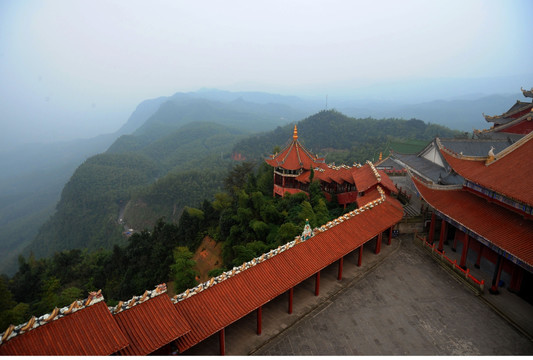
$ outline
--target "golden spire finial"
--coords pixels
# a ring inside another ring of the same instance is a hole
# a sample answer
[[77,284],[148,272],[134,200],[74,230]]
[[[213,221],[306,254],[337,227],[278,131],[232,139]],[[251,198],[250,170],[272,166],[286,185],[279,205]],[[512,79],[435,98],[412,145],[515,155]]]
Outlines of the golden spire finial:
[[379,161],[382,161],[382,152],[380,152],[379,157]]
[[294,127],[293,140],[296,141],[298,139],[297,126],[296,124]]

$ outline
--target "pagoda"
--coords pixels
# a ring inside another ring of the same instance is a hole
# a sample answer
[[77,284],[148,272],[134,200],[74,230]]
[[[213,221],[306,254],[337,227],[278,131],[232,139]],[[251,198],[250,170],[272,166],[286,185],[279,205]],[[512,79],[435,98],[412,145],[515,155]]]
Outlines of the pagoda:
[[372,163],[368,161],[365,165],[355,164],[351,166],[343,165],[337,166],[325,163],[325,159],[315,155],[301,144],[298,140],[297,126],[295,125],[292,139],[282,151],[264,160],[274,168],[274,181],[273,196],[284,196],[285,194],[308,193],[310,183],[314,180],[318,180],[327,200],[331,200],[335,195],[339,204],[345,206],[352,203],[363,204],[367,198],[366,196],[375,192],[379,184],[387,194],[397,192],[395,185],[383,171],[376,169]]

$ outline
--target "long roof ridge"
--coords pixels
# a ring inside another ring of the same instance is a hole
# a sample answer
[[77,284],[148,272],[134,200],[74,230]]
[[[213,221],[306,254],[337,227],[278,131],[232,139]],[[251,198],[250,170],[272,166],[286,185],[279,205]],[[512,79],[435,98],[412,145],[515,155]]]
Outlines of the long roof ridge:
[[113,315],[117,314],[123,311],[130,309],[135,306],[164,293],[167,291],[167,287],[165,283],[163,283],[156,286],[155,290],[146,290],[142,295],[138,296],[134,296],[129,300],[125,302],[121,301],[114,307],[107,307]]
[[90,292],[87,299],[81,300],[76,300],[68,306],[60,308],[56,308],[50,313],[45,314],[39,317],[32,316],[30,320],[17,326],[11,325],[8,328],[4,333],[0,334],[0,345],[18,335],[21,335],[42,325],[44,325],[52,321],[59,319],[75,312],[86,308],[104,300],[101,290],[93,292]]
[[173,297],[172,302],[177,303],[203,291],[250,268],[279,254],[291,248],[300,243],[304,242],[318,233],[324,232],[341,223],[363,212],[381,204],[386,200],[386,195],[382,188],[378,184],[377,189],[381,198],[370,201],[366,204],[335,219],[319,227],[312,230],[310,236],[296,236],[294,240],[269,251],[247,262],[244,262],[241,266],[235,267],[231,270],[225,272],[218,276],[204,282]]
[[366,163],[367,164],[369,165],[373,172],[376,178],[378,183],[381,183],[381,176],[377,170],[374,166],[374,164],[369,160],[367,160]]
[[440,150],[457,159],[463,160],[476,161],[486,161],[488,166],[496,162],[520,147],[525,144],[533,138],[533,132],[530,132],[512,144],[502,150],[498,153],[494,155],[494,160],[490,161],[487,161],[489,159],[490,155],[484,156],[468,156],[457,154],[443,146]]

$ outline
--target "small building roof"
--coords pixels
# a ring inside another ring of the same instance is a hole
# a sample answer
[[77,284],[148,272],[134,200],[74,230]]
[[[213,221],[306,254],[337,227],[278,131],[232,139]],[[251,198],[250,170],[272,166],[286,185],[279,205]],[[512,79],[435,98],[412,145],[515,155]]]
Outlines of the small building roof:
[[403,163],[413,171],[414,171],[419,175],[436,184],[444,184],[449,185],[458,184],[462,184],[464,180],[461,176],[450,172],[443,167],[437,164],[415,154],[394,154],[394,156],[399,162]]
[[176,310],[172,302],[166,292],[166,285],[162,284],[152,291],[148,291],[142,296],[134,297],[125,304],[121,303],[116,307],[110,309],[118,325],[129,341],[129,345],[120,351],[120,355],[135,356],[143,356],[151,353],[182,336],[190,331],[190,326],[187,322]]
[[429,205],[466,228],[517,259],[516,263],[522,263],[531,270],[533,266],[533,243],[530,238],[533,231],[533,220],[526,220],[523,216],[496,204],[488,201],[464,189],[451,188],[447,189],[443,187],[433,188],[413,176],[413,181],[420,194]]
[[371,162],[367,162],[366,164],[361,167],[357,169],[353,176],[356,184],[357,189],[359,192],[363,192],[373,187],[377,184],[381,185],[386,188],[393,193],[397,193],[396,187],[390,178],[381,170],[377,170]]
[[500,152],[515,142],[508,138],[494,139],[439,139],[440,143],[447,149],[457,154],[462,154],[466,156],[486,156],[489,150],[493,147],[495,152]]
[[380,170],[392,170],[399,171],[405,169],[405,166],[397,161],[393,158],[393,157],[389,156],[384,159],[374,164],[375,167]]

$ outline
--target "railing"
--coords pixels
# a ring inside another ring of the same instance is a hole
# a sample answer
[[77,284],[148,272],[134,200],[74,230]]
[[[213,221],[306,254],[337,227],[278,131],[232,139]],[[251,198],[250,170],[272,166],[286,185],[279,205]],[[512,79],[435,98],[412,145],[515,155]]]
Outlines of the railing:
[[482,292],[484,291],[484,285],[485,283],[483,279],[479,280],[470,274],[470,269],[464,269],[458,264],[456,259],[452,259],[446,256],[444,250],[440,251],[436,248],[435,243],[431,244],[427,241],[425,236],[422,236],[415,233],[415,238],[421,241],[422,245],[430,250],[434,254],[442,259],[444,263],[451,267],[455,271],[463,276],[466,280],[470,280],[473,284],[475,286]]
[[400,201],[403,200],[403,202],[407,203],[410,202],[412,195],[407,193],[407,190],[402,189],[402,187],[399,187],[398,190],[398,198]]

